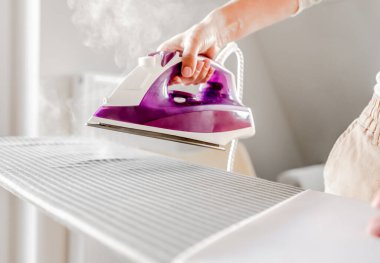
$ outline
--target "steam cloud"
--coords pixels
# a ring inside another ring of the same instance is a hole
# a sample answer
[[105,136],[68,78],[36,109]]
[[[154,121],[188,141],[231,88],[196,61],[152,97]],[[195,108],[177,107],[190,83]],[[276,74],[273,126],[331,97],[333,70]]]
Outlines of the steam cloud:
[[171,36],[184,30],[207,14],[210,10],[222,1],[164,0],[68,0],[68,5],[73,11],[72,21],[76,25],[85,33],[84,45],[94,48],[113,48],[115,52],[115,62],[120,67],[124,67],[128,66],[128,60],[144,55],[153,50],[163,41]]

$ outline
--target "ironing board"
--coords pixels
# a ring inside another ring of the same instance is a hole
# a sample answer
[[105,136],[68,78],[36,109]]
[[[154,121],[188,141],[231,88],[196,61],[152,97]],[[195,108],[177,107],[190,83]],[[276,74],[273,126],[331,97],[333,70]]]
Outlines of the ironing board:
[[174,159],[110,143],[80,138],[34,138],[4,137],[0,140],[0,185],[17,196],[29,202],[70,229],[86,234],[129,259],[138,262],[171,262],[179,255],[203,240],[215,234],[300,193],[301,189],[264,180],[195,165]]

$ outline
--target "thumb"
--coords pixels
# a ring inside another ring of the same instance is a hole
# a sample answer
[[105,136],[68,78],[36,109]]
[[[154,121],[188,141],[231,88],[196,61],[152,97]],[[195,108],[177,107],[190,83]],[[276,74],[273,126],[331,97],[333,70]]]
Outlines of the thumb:
[[195,69],[197,62],[197,57],[199,50],[199,45],[198,41],[194,38],[189,38],[184,44],[183,56],[182,61],[182,68],[181,73],[183,77],[188,78],[192,76],[195,70]]

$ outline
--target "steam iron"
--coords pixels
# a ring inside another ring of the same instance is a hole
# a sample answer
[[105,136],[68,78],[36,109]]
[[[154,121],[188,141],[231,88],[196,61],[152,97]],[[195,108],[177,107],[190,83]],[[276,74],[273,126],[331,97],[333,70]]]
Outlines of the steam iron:
[[[237,93],[234,75],[221,64],[215,61],[211,61],[211,66],[216,70],[208,82],[200,85],[197,94],[169,88],[169,82],[175,75],[180,75],[181,69],[182,56],[180,52],[171,52],[161,51],[139,58],[138,66],[128,74],[118,87],[105,99],[103,104],[93,115],[86,124],[89,126],[96,127],[179,142],[217,149],[224,149],[227,144],[235,139],[253,136],[255,131],[251,109],[243,105]],[[229,56],[224,49],[224,57]],[[199,56],[200,60],[205,59]]]

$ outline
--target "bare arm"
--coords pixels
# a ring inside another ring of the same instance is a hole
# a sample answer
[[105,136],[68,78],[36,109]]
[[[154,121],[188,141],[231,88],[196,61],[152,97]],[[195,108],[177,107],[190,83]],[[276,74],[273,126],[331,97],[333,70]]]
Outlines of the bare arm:
[[203,20],[186,31],[175,36],[162,44],[158,49],[161,50],[169,50],[173,51],[178,50],[183,51],[183,56],[182,77],[179,76],[172,81],[175,83],[192,84],[196,84],[207,81],[211,76],[213,71],[210,67],[208,62],[197,62],[196,57],[199,53],[210,58],[214,58],[221,48],[229,42],[237,40],[263,28],[287,18],[297,12],[299,5],[299,0],[233,0],[223,6],[216,9],[206,16]]
[[223,45],[229,42],[237,40],[261,29],[287,18],[297,12],[298,8],[298,0],[254,0],[256,1],[248,0],[234,0],[236,1],[231,1],[225,5],[213,11],[205,20],[210,23],[217,26],[221,43]]

